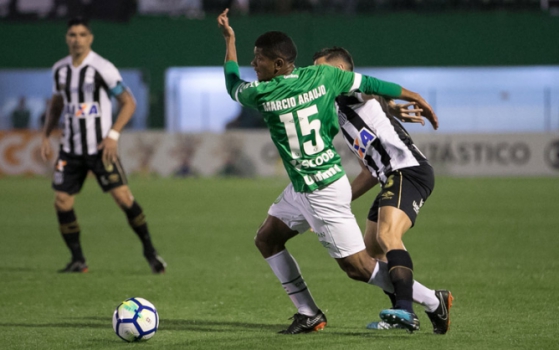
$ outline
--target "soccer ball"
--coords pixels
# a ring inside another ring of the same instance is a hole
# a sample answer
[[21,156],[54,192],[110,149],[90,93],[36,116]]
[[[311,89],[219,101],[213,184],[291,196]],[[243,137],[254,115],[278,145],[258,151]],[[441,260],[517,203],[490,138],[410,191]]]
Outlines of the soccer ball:
[[159,326],[159,316],[153,304],[143,298],[135,297],[126,300],[119,304],[113,314],[113,328],[117,336],[128,342],[139,341],[145,341],[153,337]]

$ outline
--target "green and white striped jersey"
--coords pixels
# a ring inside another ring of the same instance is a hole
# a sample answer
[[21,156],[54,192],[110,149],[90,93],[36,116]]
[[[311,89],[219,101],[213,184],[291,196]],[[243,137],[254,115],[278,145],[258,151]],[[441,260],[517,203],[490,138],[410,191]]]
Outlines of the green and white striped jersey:
[[327,65],[312,66],[294,69],[291,74],[277,77],[265,82],[244,82],[238,76],[238,65],[230,60],[225,66],[228,91],[231,97],[244,106],[256,109],[262,114],[270,132],[272,140],[277,148],[292,184],[297,192],[310,192],[324,187],[340,178],[345,174],[340,158],[333,144],[333,140],[339,129],[335,100],[338,95],[359,89],[372,90],[363,92],[380,94],[384,90],[380,87],[389,85],[392,90],[388,89],[393,95],[399,95],[401,90],[399,86],[351,72],[347,72]]

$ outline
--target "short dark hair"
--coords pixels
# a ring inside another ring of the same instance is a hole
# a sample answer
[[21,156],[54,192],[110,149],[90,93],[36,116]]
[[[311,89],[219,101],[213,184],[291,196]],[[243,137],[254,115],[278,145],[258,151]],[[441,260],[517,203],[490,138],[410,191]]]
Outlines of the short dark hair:
[[281,58],[285,59],[289,63],[294,63],[297,56],[297,49],[292,39],[285,33],[277,31],[271,31],[263,34],[255,40],[255,47],[262,49],[262,54],[271,59]]
[[325,48],[315,53],[313,57],[313,62],[320,58],[324,57],[328,62],[332,59],[340,59],[347,63],[350,71],[353,71],[354,65],[353,59],[350,53],[345,49],[341,47],[334,47],[330,48]]
[[67,25],[67,29],[71,28],[73,26],[82,25],[87,28],[91,33],[92,31],[88,20],[82,17],[76,17],[69,20],[68,19]]

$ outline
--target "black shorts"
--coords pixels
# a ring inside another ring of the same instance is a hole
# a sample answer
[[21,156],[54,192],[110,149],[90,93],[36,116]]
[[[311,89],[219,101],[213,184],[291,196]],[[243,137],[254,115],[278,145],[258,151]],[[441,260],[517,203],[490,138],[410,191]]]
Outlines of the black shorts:
[[390,206],[400,209],[405,212],[410,219],[413,226],[420,209],[434,189],[434,174],[433,169],[429,163],[423,162],[418,166],[396,170],[388,175],[388,179],[382,188],[372,205],[368,215],[368,220],[378,223],[378,217],[379,207]]
[[106,192],[123,185],[127,185],[127,179],[118,157],[116,162],[106,167],[104,165],[102,161],[102,152],[95,155],[74,155],[61,151],[55,164],[55,170],[53,176],[52,188],[56,191],[64,192],[70,194],[75,194],[80,192],[87,175],[90,170],[94,173],[100,186],[104,192]]

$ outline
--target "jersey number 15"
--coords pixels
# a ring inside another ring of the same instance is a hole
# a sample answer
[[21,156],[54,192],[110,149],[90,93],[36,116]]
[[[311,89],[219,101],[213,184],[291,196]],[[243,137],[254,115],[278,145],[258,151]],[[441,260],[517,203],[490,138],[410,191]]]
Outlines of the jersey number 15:
[[[317,119],[309,121],[309,117],[319,113],[316,105],[313,105],[295,112],[298,118],[300,131],[301,136],[309,136],[314,129],[314,141],[307,141],[303,143],[303,150],[306,155],[312,155],[322,151],[324,148],[324,142],[321,137],[320,134],[321,121]],[[291,154],[293,159],[297,159],[302,156],[299,138],[295,122],[293,113],[279,115],[281,121],[284,125],[288,139]]]

